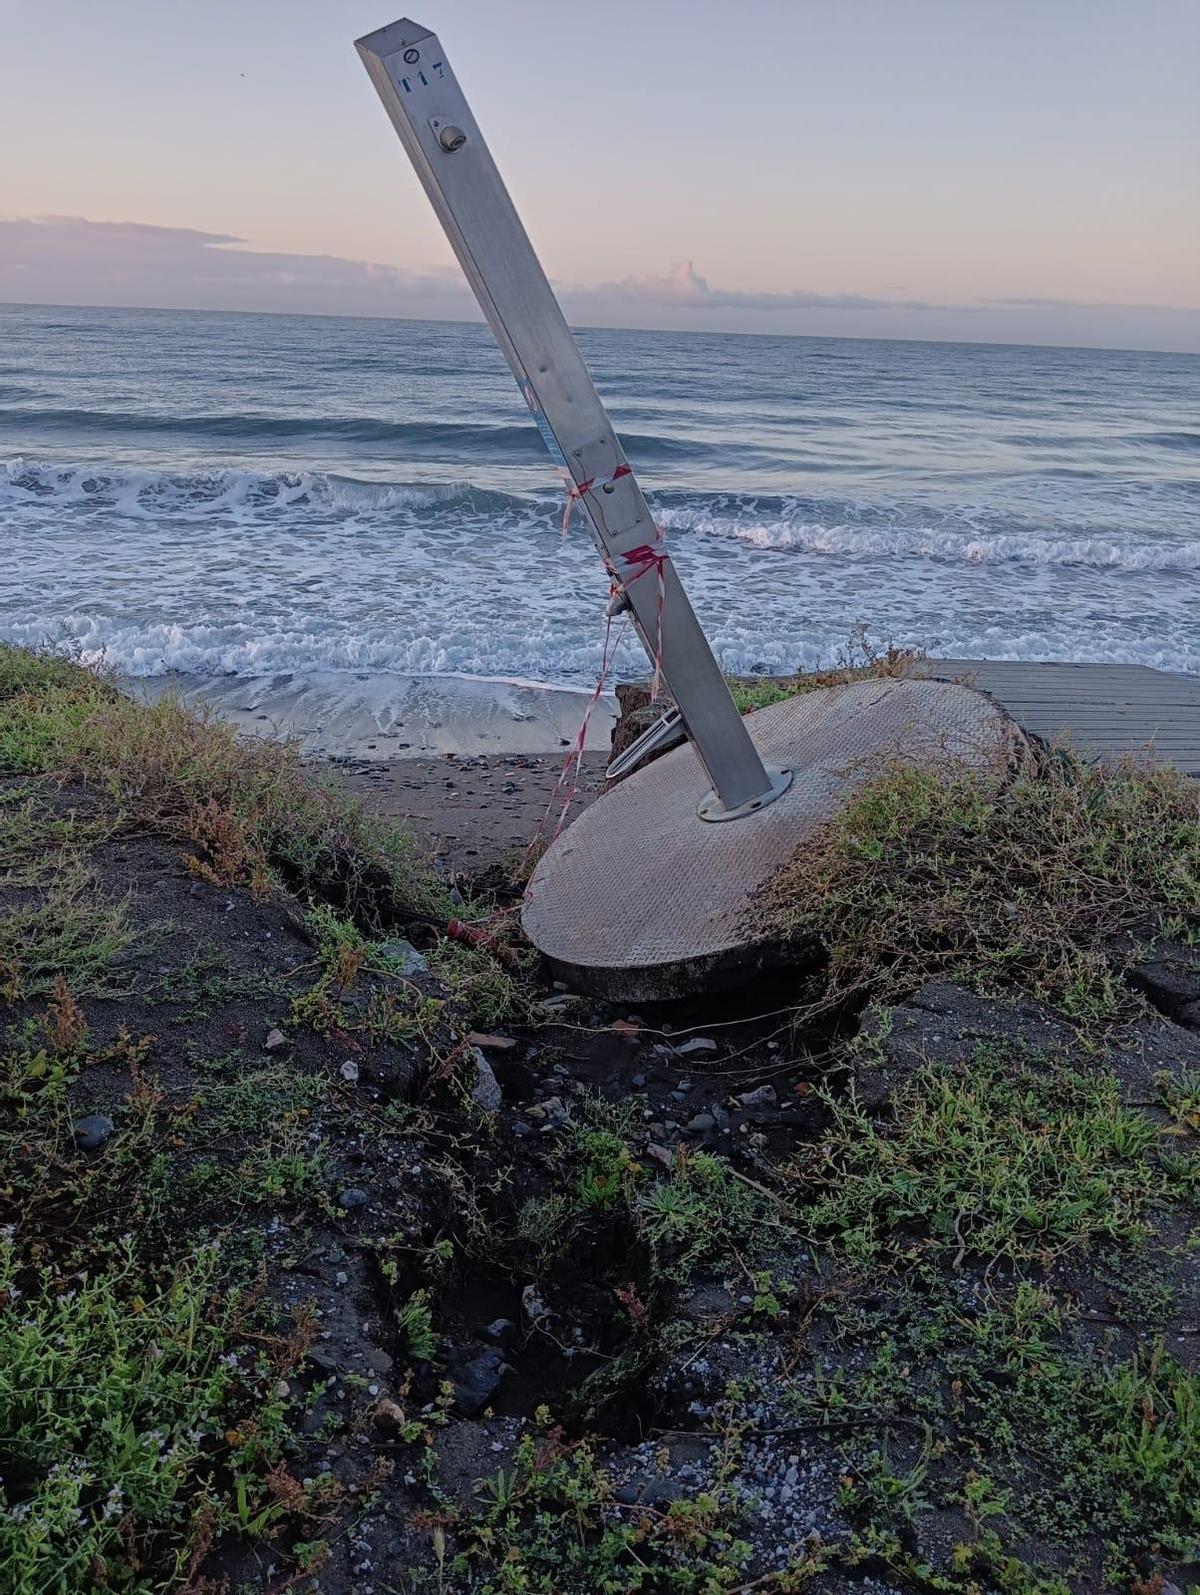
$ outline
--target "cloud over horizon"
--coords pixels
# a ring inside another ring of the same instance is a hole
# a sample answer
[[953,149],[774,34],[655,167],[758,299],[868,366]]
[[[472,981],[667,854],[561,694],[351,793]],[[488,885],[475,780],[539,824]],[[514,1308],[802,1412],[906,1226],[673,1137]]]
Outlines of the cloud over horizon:
[[[80,217],[0,218],[0,301],[444,319],[478,319],[477,306],[455,267],[421,271],[335,256],[258,251],[236,235],[134,222],[99,222]],[[982,299],[961,305],[803,290],[761,292],[714,288],[689,260],[661,276],[637,275],[613,282],[558,285],[567,312],[575,322],[629,327],[1042,343],[1065,342],[1200,352],[1200,308],[1096,303],[1032,296]]]
[[0,218],[0,299],[167,308],[279,311],[325,314],[403,314],[405,302],[444,301],[444,313],[462,315],[475,304],[457,273],[423,273],[339,257],[253,251],[244,239],[234,235],[132,222],[93,222],[82,217]]
[[823,294],[800,290],[784,292],[753,292],[713,289],[705,277],[697,272],[692,261],[677,263],[664,277],[634,276],[614,282],[563,288],[564,295],[588,296],[615,301],[626,299],[640,303],[701,310],[722,310],[777,311],[817,309],[834,310],[896,309],[923,310],[942,308],[919,300],[891,300],[852,294]]

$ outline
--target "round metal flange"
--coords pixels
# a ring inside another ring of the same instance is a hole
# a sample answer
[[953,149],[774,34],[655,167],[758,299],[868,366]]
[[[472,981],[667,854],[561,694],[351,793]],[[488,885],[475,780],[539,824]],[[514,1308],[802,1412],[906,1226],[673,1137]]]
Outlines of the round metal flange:
[[792,855],[867,780],[895,762],[964,762],[982,768],[1012,753],[1022,734],[996,701],[960,684],[900,677],[818,689],[747,715],[746,723],[764,764],[791,774],[787,785],[768,803],[728,824],[710,824],[698,814],[708,784],[690,743],[676,748],[626,778],[581,815],[545,853],[532,877],[522,916],[525,931],[563,979],[577,989],[618,1001],[649,1001],[681,995],[696,988],[735,984],[776,959],[778,952],[754,925],[748,909]]
[[710,789],[697,806],[697,817],[709,823],[716,823],[740,819],[759,811],[787,791],[793,780],[791,769],[766,766],[766,771],[771,784],[765,792],[734,807],[726,807],[714,789]]

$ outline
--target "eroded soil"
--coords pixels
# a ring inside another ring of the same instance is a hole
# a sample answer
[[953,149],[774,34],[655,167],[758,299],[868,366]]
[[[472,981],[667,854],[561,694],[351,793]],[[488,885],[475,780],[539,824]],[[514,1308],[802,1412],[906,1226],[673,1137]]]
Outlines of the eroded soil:
[[[532,974],[507,1011],[485,1008],[438,958],[431,927],[397,926],[355,960],[305,904],[199,879],[184,850],[132,828],[97,795],[14,778],[0,802],[97,829],[82,850],[86,901],[124,906],[121,945],[85,978],[67,974],[70,1012],[50,983],[13,993],[2,1012],[8,1068],[4,1220],[70,1283],[128,1246],[144,1270],[215,1241],[224,1295],[248,1292],[229,1345],[246,1372],[245,1422],[197,1439],[205,1477],[250,1479],[241,1518],[205,1518],[173,1572],[130,1535],[127,1567],[89,1565],[76,1587],[328,1592],[889,1590],[1163,1591],[1200,1582],[1200,1281],[1195,1260],[1200,1033],[1143,1004],[1137,1021],[1099,1043],[1037,1007],[937,986],[887,1013],[844,1014],[815,1033],[794,1028],[798,975],[731,996],[632,1012],[577,1000]],[[45,846],[0,889],[4,913],[45,902],[57,868]],[[54,1029],[64,1062],[58,1100],[28,1064]],[[987,1101],[1002,1100],[1040,1156],[1032,1172]],[[100,1115],[99,1145],[87,1150],[77,1126]]]

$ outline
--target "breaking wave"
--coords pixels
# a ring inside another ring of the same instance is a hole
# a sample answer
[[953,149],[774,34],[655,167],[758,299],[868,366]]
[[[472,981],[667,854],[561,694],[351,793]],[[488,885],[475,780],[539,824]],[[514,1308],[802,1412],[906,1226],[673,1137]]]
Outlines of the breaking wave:
[[[0,637],[73,646],[136,674],[337,670],[500,675],[575,685],[593,682],[608,588],[581,514],[562,540],[562,489],[491,339],[478,327],[359,320],[0,307]],[[781,670],[830,660],[860,620],[879,638],[964,657],[1119,660],[1200,673],[1200,361],[1179,355],[589,331],[580,340],[707,633],[727,668]],[[618,669],[645,669],[633,644]]]
[[34,511],[66,507],[101,514],[115,510],[129,516],[153,519],[174,515],[191,521],[234,510],[267,515],[282,508],[367,516],[442,509],[477,514],[522,512],[523,500],[506,494],[482,489],[464,481],[439,484],[364,481],[323,472],[259,472],[239,469],[163,472],[135,469],[118,470],[16,459],[0,464],[0,508]]
[[[466,521],[489,521],[496,529],[557,530],[561,520],[562,499],[553,488],[527,495],[483,488],[466,481],[439,483],[369,481],[323,472],[260,472],[236,469],[175,472],[101,469],[18,459],[0,465],[0,509],[34,514],[63,511],[157,521],[172,517],[200,524],[210,518],[230,517],[270,524],[285,510],[294,529],[352,520],[401,529],[407,520],[443,520],[449,529]],[[797,500],[782,496],[675,492],[651,500],[660,526],[677,538],[730,539],[762,552],[848,559],[930,560],[981,565],[1022,564],[1152,572],[1200,572],[1200,539],[1162,535],[1149,541],[1085,531],[1065,538],[1034,529],[984,529],[970,522],[965,508],[958,522],[944,514],[939,525],[914,524],[912,518],[834,501]]]
[[731,538],[755,548],[770,551],[850,558],[919,558],[980,564],[1024,563],[1049,566],[1071,566],[1142,571],[1200,571],[1200,538],[1175,541],[1166,537],[1148,543],[1085,535],[1062,538],[1031,531],[983,533],[946,527],[831,524],[784,517],[766,522],[669,509],[659,517],[666,528]]

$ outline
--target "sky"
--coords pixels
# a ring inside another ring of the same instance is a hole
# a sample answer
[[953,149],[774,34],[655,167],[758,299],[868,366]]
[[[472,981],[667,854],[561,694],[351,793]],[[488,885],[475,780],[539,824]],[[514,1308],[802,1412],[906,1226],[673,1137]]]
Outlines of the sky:
[[[581,324],[832,335],[1031,342],[1200,351],[1200,0],[742,0],[735,8],[712,0],[412,0],[417,20],[437,31],[568,315]],[[0,0],[5,84],[0,110],[0,300],[466,318],[475,305],[352,45],[354,38],[395,18],[375,0],[104,0]]]

